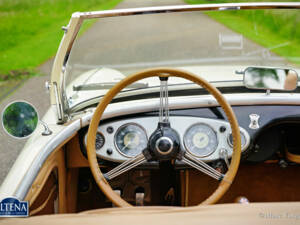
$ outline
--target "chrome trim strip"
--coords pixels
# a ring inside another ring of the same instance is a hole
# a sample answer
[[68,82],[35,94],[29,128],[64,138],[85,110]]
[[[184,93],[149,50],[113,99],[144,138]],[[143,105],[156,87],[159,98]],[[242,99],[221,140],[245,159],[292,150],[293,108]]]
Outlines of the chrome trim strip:
[[[267,95],[263,93],[258,93],[254,94],[248,93],[243,94],[224,94],[224,96],[227,100],[231,106],[239,105],[243,106],[252,105],[300,105],[300,94],[280,93],[272,93],[271,95]],[[133,107],[128,108],[128,102],[122,102],[118,103],[110,104],[105,111],[101,119],[108,119],[114,117],[132,114],[147,112],[151,112],[159,109],[159,98],[155,99],[147,99],[141,100],[131,101]],[[212,107],[219,106],[216,100],[212,96],[208,95],[202,96],[196,96],[174,97],[169,97],[169,104],[170,110],[187,108],[208,107]],[[91,109],[91,113],[87,114],[82,117],[82,125],[83,127],[88,125],[90,121],[93,114]]]
[[41,150],[36,158],[33,163],[28,170],[25,177],[24,178],[21,182],[16,191],[14,194],[15,198],[16,197],[20,200],[24,200],[29,190],[38,174],[44,163],[52,152],[62,143],[68,138],[70,137],[81,128],[80,120],[79,120],[74,121],[74,122],[58,133],[57,133],[55,137],[48,142],[45,147]]
[[[152,94],[160,91],[160,87],[159,86],[155,86],[153,87],[148,87],[150,88],[140,90],[140,89],[133,90],[121,92],[113,99],[120,99],[128,97],[136,96],[137,95]],[[102,96],[99,96],[92,99],[87,100],[77,104],[71,108],[70,113],[71,116],[77,113],[84,108],[86,108],[92,104],[96,104],[100,101]],[[201,88],[199,85],[191,83],[187,83],[185,84],[173,85],[169,85],[168,90],[171,91],[182,91],[187,89],[191,90],[195,90]],[[230,87],[235,86],[233,87],[243,86],[243,84],[242,80],[237,80],[235,81],[228,81],[214,82],[210,82],[217,88]]]
[[138,15],[148,14],[165,13],[180,12],[203,11],[217,11],[236,10],[259,9],[291,9],[300,8],[300,3],[292,2],[262,2],[260,3],[255,2],[251,3],[234,3],[212,4],[205,4],[185,5],[165,6],[151,7],[147,7],[124,9],[118,9],[101,11],[87,12],[82,12],[74,13],[71,17],[80,17],[86,19],[98,18],[111,17],[121,16]]
[[54,91],[55,95],[56,103],[57,114],[58,122],[61,122],[62,118],[62,112],[61,103],[59,97],[57,86],[57,83],[55,82],[53,83]]

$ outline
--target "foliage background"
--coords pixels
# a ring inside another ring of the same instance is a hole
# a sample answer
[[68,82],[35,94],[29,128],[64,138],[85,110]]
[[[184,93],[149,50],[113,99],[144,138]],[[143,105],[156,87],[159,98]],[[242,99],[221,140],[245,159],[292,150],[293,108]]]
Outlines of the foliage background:
[[111,8],[118,4],[121,0],[89,0],[85,1],[79,0],[0,0],[0,81],[11,79],[20,79],[37,74],[35,68],[47,60],[56,53],[58,46],[63,34],[61,27],[66,26],[73,12],[80,11],[102,10]]
[[[267,48],[271,48],[271,51],[285,58],[290,62],[296,65],[300,65],[300,10],[281,10],[247,10],[208,12],[206,14],[217,21],[223,24],[234,31],[243,35],[249,39]],[[245,0],[244,0],[185,0],[188,4],[219,3],[250,2]],[[267,2],[284,2],[284,0],[277,0],[273,1],[267,0]],[[252,1],[253,2],[262,2],[257,0]]]

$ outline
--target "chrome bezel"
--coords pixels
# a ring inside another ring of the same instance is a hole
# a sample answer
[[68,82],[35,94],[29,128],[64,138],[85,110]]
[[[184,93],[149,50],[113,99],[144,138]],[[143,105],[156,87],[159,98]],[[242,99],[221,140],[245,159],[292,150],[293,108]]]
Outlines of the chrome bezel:
[[[241,137],[243,134],[245,141],[246,141],[244,145],[241,146],[242,151],[246,150],[249,145],[250,141],[250,138],[248,137],[249,135],[245,133],[242,129],[240,129],[240,133]],[[231,143],[230,139],[230,135],[232,135],[232,132],[230,132],[227,137],[227,142],[230,147],[233,148],[233,143]],[[241,138],[242,140],[242,137]]]
[[[184,146],[186,150],[187,151],[192,155],[198,158],[203,158],[211,155],[218,149],[219,143],[219,139],[218,134],[213,127],[206,123],[200,122],[201,123],[197,123],[193,124],[187,128],[185,132],[184,131],[183,142]],[[192,152],[187,146],[186,142],[187,138],[186,137],[188,132],[192,127],[197,126],[199,125],[204,125],[208,127],[212,130],[215,135],[217,140],[217,144],[214,150],[209,153],[205,155],[200,155],[202,156],[192,153]]]
[[[230,133],[227,137],[227,141],[229,146],[232,148],[233,147],[233,143],[231,143],[230,136],[232,136],[232,133]],[[240,135],[242,136],[243,135],[246,141],[246,138],[243,132],[240,130]],[[245,145],[246,147],[246,142],[243,146],[242,141],[241,139],[242,149],[243,149]],[[242,137],[241,138],[242,140]]]
[[120,154],[127,158],[132,158],[136,156],[130,156],[123,153],[119,148],[116,142],[117,138],[116,140],[117,135],[121,129],[122,129],[127,126],[131,125],[139,127],[142,130],[146,137],[147,142],[148,140],[148,138],[145,128],[137,123],[131,122],[124,124],[118,128],[114,135],[114,143],[115,147]]
[[[161,154],[164,155],[168,155],[173,149],[174,145],[172,140],[168,137],[162,136],[164,137],[161,137],[156,141],[155,146],[156,150]],[[167,140],[170,144],[170,149],[169,147],[168,151],[164,152],[160,150],[158,146],[160,141],[161,140]]]

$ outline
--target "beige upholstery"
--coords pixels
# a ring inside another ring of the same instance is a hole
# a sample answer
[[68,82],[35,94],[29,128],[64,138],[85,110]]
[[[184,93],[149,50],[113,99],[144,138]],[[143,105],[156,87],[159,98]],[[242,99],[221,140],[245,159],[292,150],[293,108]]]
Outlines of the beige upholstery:
[[0,220],[0,225],[9,224],[13,225],[24,224],[32,225],[39,224],[45,225],[60,224],[67,225],[71,224],[86,225],[115,225],[163,225],[167,224],[178,225],[194,225],[207,224],[231,225],[240,224],[238,225],[280,224],[288,225],[293,224],[300,224],[300,202],[289,202],[287,203],[252,203],[247,205],[237,204],[228,204],[206,205],[185,208],[167,207],[140,207],[118,208],[109,208],[105,209],[88,211],[77,214],[64,214],[32,217],[24,219],[15,219],[11,218]]

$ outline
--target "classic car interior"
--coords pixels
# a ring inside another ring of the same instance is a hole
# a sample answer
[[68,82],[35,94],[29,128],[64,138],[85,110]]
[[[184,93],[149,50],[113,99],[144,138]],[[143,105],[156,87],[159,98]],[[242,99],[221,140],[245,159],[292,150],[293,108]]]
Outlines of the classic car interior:
[[[47,153],[47,157],[39,159],[42,164],[36,164],[37,171],[34,179],[28,177],[35,173],[31,170],[27,173],[16,194],[30,202],[30,216],[49,215],[59,213],[82,213],[75,216],[90,220],[93,212],[100,216],[111,212],[115,216],[129,214],[136,218],[135,222],[142,221],[142,216],[149,220],[153,212],[162,212],[168,209],[181,212],[182,207],[204,205],[197,215],[204,218],[212,216],[214,211],[205,205],[213,204],[228,216],[247,211],[258,213],[266,207],[278,213],[279,208],[297,212],[298,203],[290,203],[290,208],[282,202],[299,202],[300,143],[298,139],[300,126],[300,106],[297,67],[288,66],[284,67],[260,66],[255,65],[236,72],[235,76],[239,76],[237,81],[210,82],[188,69],[177,67],[153,67],[140,70],[109,86],[104,96],[98,97],[74,106],[64,118],[65,111],[60,111],[59,104],[63,105],[74,101],[80,91],[92,91],[99,87],[95,84],[74,85],[67,88],[75,92],[70,99],[64,99],[64,95],[55,95],[60,85],[54,85],[62,78],[54,75],[51,96],[54,109],[57,110],[58,124],[69,132],[67,136],[62,132],[56,135],[61,141]],[[111,16],[115,14],[120,15],[151,14],[181,10],[192,11],[220,9],[217,5],[179,7],[123,10],[117,11],[82,13],[74,14],[62,43],[73,43],[74,37],[70,31],[79,30],[74,24],[78,18]],[[55,63],[53,73],[68,60],[70,47],[62,45]],[[124,209],[114,211],[98,209],[133,206],[165,206],[153,208],[140,207],[142,214],[132,214]],[[138,92],[144,79],[157,79],[158,84],[152,91]],[[300,4],[292,3],[287,5],[275,3],[251,7],[300,8]],[[178,88],[169,81],[174,78],[189,80]],[[120,92],[129,85],[133,85],[133,90]],[[247,9],[247,4],[237,4],[236,7]],[[250,205],[250,208],[239,208],[240,205]],[[196,211],[197,207],[191,207],[187,210]],[[176,222],[177,214],[170,220]],[[191,221],[196,222],[196,217],[191,216]],[[222,7],[234,7],[226,4]],[[131,223],[127,219],[124,224]],[[161,217],[155,217],[156,222]],[[33,179],[31,183],[26,180]]]
[[[91,122],[96,130],[94,144],[97,156],[97,163],[105,175],[115,193],[132,205],[143,206],[161,205],[166,206],[192,206],[197,205],[213,193],[222,178],[215,175],[226,174],[233,151],[233,139],[230,125],[223,110],[220,106],[174,109],[169,111],[169,123],[178,136],[181,149],[187,149],[190,155],[207,163],[210,168],[203,173],[195,168],[194,161],[184,161],[172,156],[170,160],[152,160],[138,160],[135,165],[142,164],[131,170],[125,167],[116,167],[122,162],[127,162],[147,148],[149,138],[157,129],[160,114],[155,110],[148,112],[115,117],[96,123]],[[252,202],[272,202],[299,201],[298,188],[299,183],[297,178],[299,171],[299,145],[297,139],[297,131],[299,127],[299,106],[293,105],[233,105],[232,108],[238,122],[241,140],[241,161],[236,178],[225,195],[217,203]],[[44,187],[38,192],[28,191],[27,198],[34,202],[31,206],[32,215],[50,214],[55,212],[55,200],[59,195],[65,194],[62,205],[64,212],[78,212],[115,206],[98,187],[92,174],[88,160],[88,130],[92,125],[84,127],[57,151],[52,154],[43,167],[32,189],[38,184]],[[56,164],[57,168],[51,171],[47,166],[52,166],[51,161]],[[177,70],[163,69],[164,73],[168,71],[175,74]],[[211,168],[217,173],[209,173]],[[202,141],[196,142],[197,137]],[[264,93],[260,93],[264,96],[269,97]]]

